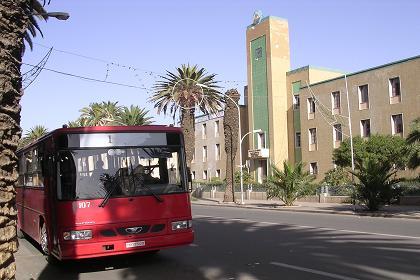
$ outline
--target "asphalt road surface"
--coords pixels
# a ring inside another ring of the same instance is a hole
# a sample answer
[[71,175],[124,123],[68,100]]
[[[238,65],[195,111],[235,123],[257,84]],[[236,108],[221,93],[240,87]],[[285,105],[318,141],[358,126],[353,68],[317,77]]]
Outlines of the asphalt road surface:
[[420,279],[420,221],[416,220],[302,213],[204,206],[195,205],[193,209],[196,239],[193,245],[162,251],[153,256],[140,254],[75,262],[66,262],[57,266],[48,265],[38,249],[26,240],[22,240],[16,258],[18,268],[17,279],[93,279],[97,280],[116,279],[138,280],[149,279],[242,279],[333,279],[344,280],[367,279],[383,280],[388,279]]

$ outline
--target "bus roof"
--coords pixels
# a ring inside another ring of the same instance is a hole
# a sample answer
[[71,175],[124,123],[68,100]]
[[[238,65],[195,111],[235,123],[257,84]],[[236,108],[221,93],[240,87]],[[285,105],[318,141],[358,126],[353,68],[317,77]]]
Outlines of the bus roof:
[[164,125],[147,125],[143,126],[103,126],[81,127],[71,127],[73,128],[65,127],[57,129],[52,131],[33,142],[23,147],[18,149],[18,151],[25,150],[30,147],[33,146],[41,141],[54,135],[66,134],[79,133],[98,133],[105,132],[103,133],[112,132],[160,132],[164,133],[167,132],[178,133],[182,133],[182,129],[180,127],[176,127]]

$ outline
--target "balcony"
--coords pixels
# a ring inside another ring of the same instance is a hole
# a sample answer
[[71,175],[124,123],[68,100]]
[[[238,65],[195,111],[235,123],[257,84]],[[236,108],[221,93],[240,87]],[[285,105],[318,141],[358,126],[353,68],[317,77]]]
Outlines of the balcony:
[[269,158],[269,149],[263,148],[262,149],[258,149],[248,150],[248,157],[252,159],[265,159]]

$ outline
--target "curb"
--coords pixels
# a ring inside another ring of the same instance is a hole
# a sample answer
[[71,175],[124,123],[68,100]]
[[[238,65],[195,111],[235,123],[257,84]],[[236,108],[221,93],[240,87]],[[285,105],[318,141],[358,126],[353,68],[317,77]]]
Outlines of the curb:
[[325,214],[345,215],[349,216],[370,217],[392,218],[405,219],[420,220],[420,216],[416,217],[417,216],[402,216],[401,214],[381,213],[368,213],[352,212],[348,212],[328,210],[312,210],[293,208],[273,208],[253,206],[244,205],[236,204],[223,204],[219,203],[215,204],[201,203],[192,201],[191,204],[196,205],[208,206],[215,207],[226,207],[243,208],[261,210],[283,211],[288,212],[300,212],[304,213]]

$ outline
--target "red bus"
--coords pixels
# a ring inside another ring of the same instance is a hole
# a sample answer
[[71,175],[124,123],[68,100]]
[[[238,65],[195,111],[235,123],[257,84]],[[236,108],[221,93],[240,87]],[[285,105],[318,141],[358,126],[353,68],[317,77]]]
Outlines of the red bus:
[[146,251],[154,252],[166,248],[189,244],[193,242],[192,218],[183,137],[181,128],[162,126],[113,126],[104,127],[62,128],[54,131],[18,151],[19,163],[19,177],[17,191],[18,229],[36,241],[50,260],[60,260],[90,258]]

